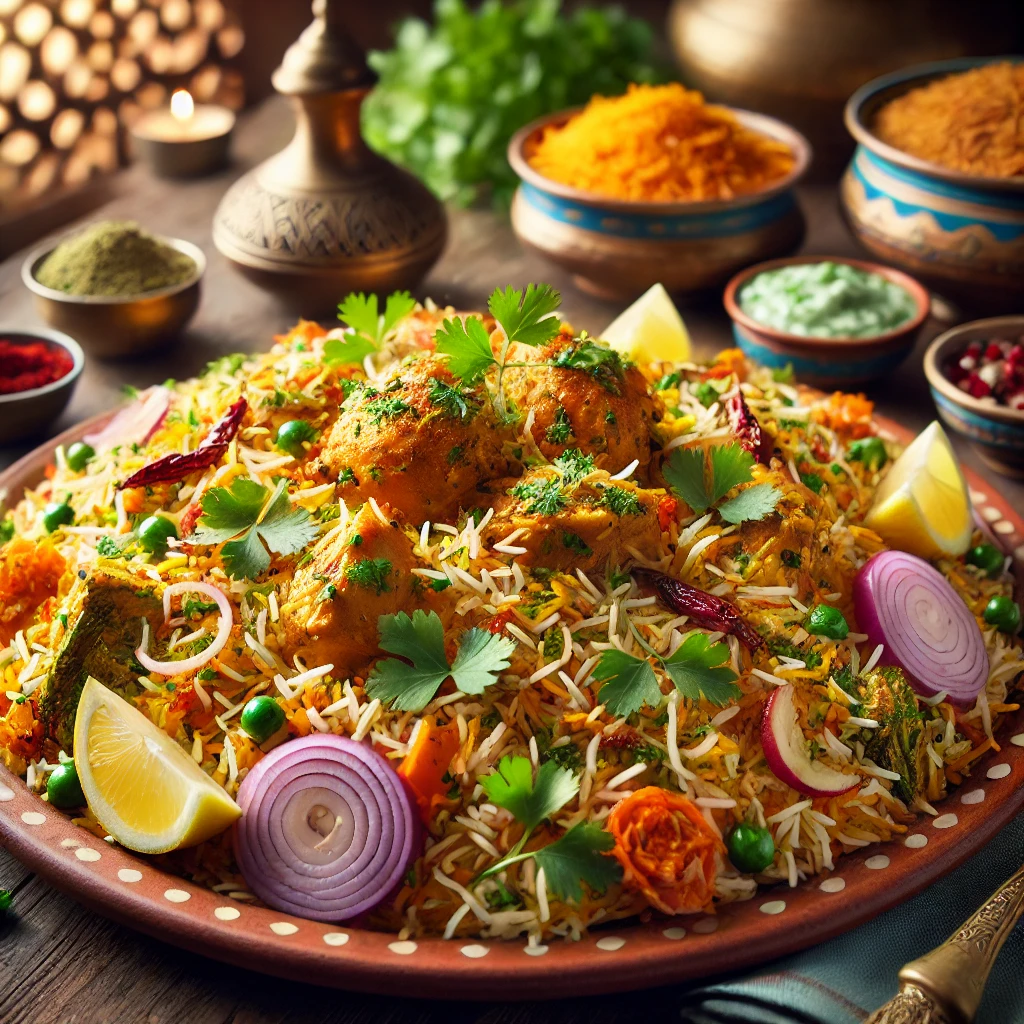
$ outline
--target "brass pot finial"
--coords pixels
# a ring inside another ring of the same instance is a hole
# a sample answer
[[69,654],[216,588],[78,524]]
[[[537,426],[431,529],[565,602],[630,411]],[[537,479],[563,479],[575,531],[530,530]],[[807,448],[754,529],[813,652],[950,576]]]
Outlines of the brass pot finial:
[[339,0],[313,0],[314,21],[289,48],[272,79],[277,91],[290,97],[296,116],[296,132],[287,147],[232,184],[214,215],[214,243],[243,273],[307,315],[332,310],[348,291],[383,291],[415,287],[440,255],[448,232],[442,204],[416,178],[369,150],[362,138],[359,121],[361,103],[376,80],[361,50],[342,29]]

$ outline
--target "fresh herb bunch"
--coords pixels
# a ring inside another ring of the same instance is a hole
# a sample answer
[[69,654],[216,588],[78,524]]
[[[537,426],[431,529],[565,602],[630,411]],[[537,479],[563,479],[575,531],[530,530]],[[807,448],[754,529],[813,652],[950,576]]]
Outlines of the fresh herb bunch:
[[436,0],[432,27],[417,17],[401,22],[392,51],[370,53],[368,60],[381,79],[363,106],[363,129],[366,140],[374,148],[418,175],[438,196],[467,204],[489,190],[498,203],[507,203],[517,180],[505,157],[509,137],[527,122],[551,112],[585,103],[595,94],[618,95],[632,82],[653,84],[666,78],[652,57],[653,30],[644,22],[627,16],[619,7],[585,8],[563,15],[561,0],[487,0],[472,11],[464,0]]

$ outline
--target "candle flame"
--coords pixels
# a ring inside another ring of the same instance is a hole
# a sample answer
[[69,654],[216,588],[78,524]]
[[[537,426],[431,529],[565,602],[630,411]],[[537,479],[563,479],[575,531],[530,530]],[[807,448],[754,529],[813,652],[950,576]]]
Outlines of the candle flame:
[[170,102],[170,108],[172,116],[177,120],[183,122],[187,121],[192,118],[194,111],[194,105],[193,100],[189,92],[184,89],[180,89],[173,92]]

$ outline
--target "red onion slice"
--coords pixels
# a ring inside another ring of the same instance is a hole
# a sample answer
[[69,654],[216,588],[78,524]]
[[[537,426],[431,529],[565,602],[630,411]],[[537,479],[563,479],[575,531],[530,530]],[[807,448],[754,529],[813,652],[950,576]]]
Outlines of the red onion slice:
[[118,412],[105,427],[98,431],[84,436],[83,440],[99,452],[119,444],[144,443],[149,440],[163,421],[169,408],[171,392],[163,386],[154,386],[139,395],[136,400]]
[[385,760],[364,744],[336,735],[314,735],[287,742],[263,758],[240,784],[237,801],[244,814],[233,829],[236,857],[249,888],[272,908],[319,921],[345,921],[373,908],[390,894],[417,854],[419,833],[413,802],[397,774]]
[[971,703],[985,687],[989,672],[989,663],[982,632],[973,614],[948,581],[928,563],[913,555],[899,551],[884,551],[875,555],[863,566],[854,583],[853,592],[858,624],[873,645],[884,645],[880,663],[901,668],[917,693],[929,697],[944,691],[956,703]]

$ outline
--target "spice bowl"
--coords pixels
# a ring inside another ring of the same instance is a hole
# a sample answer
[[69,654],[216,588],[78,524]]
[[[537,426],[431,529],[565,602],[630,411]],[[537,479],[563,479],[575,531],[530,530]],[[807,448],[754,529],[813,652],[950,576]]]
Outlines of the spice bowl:
[[742,266],[796,250],[803,238],[806,223],[794,196],[794,186],[804,176],[811,159],[811,146],[799,132],[774,118],[728,107],[744,127],[786,144],[793,151],[794,165],[786,175],[763,190],[725,200],[685,202],[647,202],[611,198],[565,185],[543,176],[531,166],[528,157],[546,127],[564,124],[578,111],[569,109],[532,122],[516,133],[509,142],[508,159],[521,181],[513,200],[511,214],[513,228],[521,243],[572,273],[580,289],[610,299],[629,301],[659,282],[672,293],[696,292],[719,286]]
[[954,384],[943,370],[972,341],[987,341],[994,338],[1024,335],[1024,314],[976,320],[953,328],[940,335],[929,345],[924,357],[924,369],[939,415],[946,425],[972,443],[979,455],[990,468],[1005,475],[1024,479],[1024,412],[994,402],[973,397]]
[[845,110],[846,127],[859,144],[841,182],[841,208],[853,234],[873,256],[913,274],[933,289],[968,308],[990,313],[1015,311],[1020,308],[1024,270],[1024,177],[1002,178],[972,176],[914,157],[882,141],[871,131],[876,114],[888,102],[935,79],[975,68],[996,60],[1020,60],[1021,58],[962,58],[911,67],[870,81],[851,96]]
[[34,294],[37,311],[49,325],[74,337],[89,354],[101,358],[131,357],[153,350],[178,335],[193,317],[200,299],[200,284],[206,268],[206,257],[198,246],[180,239],[164,238],[163,242],[191,258],[195,265],[195,272],[183,281],[170,287],[128,296],[71,295],[42,285],[35,276],[39,267],[56,246],[52,243],[30,254],[22,265],[22,282]]
[[[728,283],[723,297],[724,305],[732,320],[734,338],[739,346],[750,359],[772,368],[781,369],[789,365],[801,381],[821,387],[843,387],[876,379],[893,371],[913,350],[918,333],[930,310],[930,294],[917,280],[902,272],[882,265],[860,260],[829,256],[800,256],[767,261],[748,268],[735,275]],[[825,261],[848,265],[863,271],[880,275],[908,292],[915,304],[915,315],[891,331],[868,337],[814,337],[780,330],[755,320],[740,307],[740,294],[744,286],[760,273],[788,266],[819,263]]]
[[70,400],[84,366],[85,358],[82,349],[74,339],[58,331],[43,329],[29,331],[0,331],[0,339],[20,347],[42,342],[49,350],[60,349],[70,357],[71,367],[57,379],[43,385],[25,390],[0,394],[0,444],[11,444],[41,433],[60,416]]

